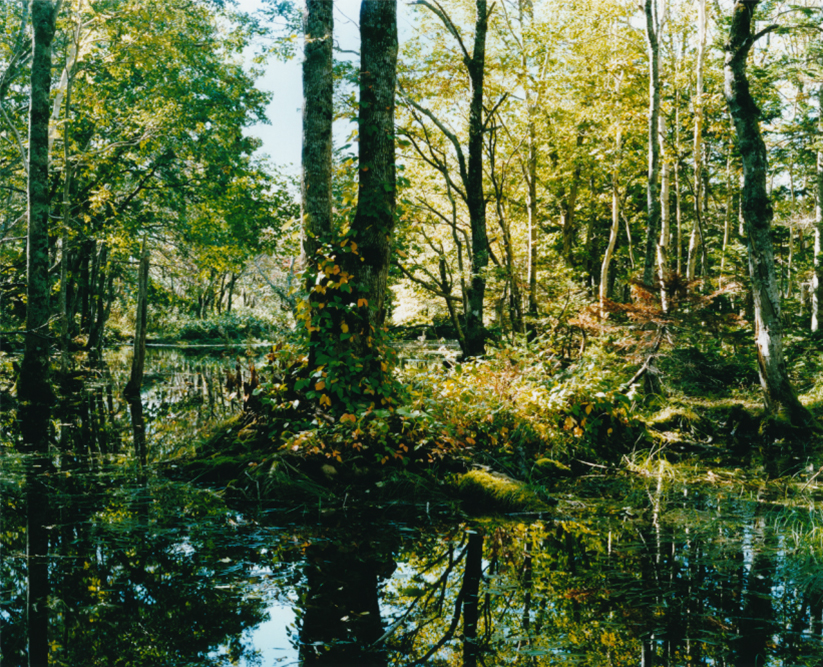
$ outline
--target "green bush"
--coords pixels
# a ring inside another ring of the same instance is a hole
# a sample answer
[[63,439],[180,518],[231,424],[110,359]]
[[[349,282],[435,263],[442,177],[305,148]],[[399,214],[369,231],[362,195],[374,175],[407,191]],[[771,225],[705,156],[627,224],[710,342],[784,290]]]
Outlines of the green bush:
[[155,337],[168,342],[212,343],[224,342],[229,343],[242,342],[249,339],[269,340],[273,334],[273,322],[260,316],[247,312],[231,312],[212,316],[205,319],[180,319],[165,321],[159,324],[159,330]]

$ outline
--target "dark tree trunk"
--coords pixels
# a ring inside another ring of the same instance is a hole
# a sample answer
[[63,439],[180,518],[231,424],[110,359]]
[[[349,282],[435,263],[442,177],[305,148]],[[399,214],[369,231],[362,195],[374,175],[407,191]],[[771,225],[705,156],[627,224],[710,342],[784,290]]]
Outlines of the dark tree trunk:
[[361,47],[359,125],[359,187],[357,211],[351,228],[359,250],[359,258],[355,257],[354,276],[368,301],[369,323],[375,331],[384,325],[385,307],[391,236],[394,228],[396,175],[394,122],[397,54],[398,48],[396,13],[396,0],[362,0],[360,17]]
[[741,208],[746,227],[750,277],[755,313],[755,335],[761,384],[767,409],[772,412],[784,412],[791,421],[800,425],[813,424],[812,417],[799,401],[789,380],[783,354],[783,332],[780,296],[776,279],[771,231],[773,211],[767,191],[767,152],[759,127],[759,110],[750,92],[746,72],[747,57],[754,42],[771,28],[753,35],[751,19],[758,2],[737,0],[734,7],[728,42],[725,47],[725,95],[734,124],[743,165],[743,182],[741,194]]
[[47,526],[53,520],[49,508],[48,488],[43,480],[49,464],[47,459],[38,456],[27,461],[26,474],[26,493],[27,515],[26,535],[27,579],[27,602],[26,607],[28,650],[28,667],[47,667],[49,660],[48,628],[49,624],[48,599],[50,588],[48,573],[48,551],[49,543]]
[[660,204],[658,190],[659,166],[659,121],[660,99],[658,30],[656,11],[656,0],[645,0],[646,32],[649,60],[649,77],[648,162],[647,207],[648,220],[647,222],[643,280],[646,285],[652,285],[654,281],[657,252],[658,231],[660,224]]
[[472,251],[471,279],[467,291],[467,311],[465,315],[466,357],[472,357],[485,354],[485,329],[483,324],[484,302],[486,283],[485,271],[489,261],[489,245],[486,222],[486,202],[483,190],[483,137],[484,131],[483,106],[486,39],[489,15],[486,0],[476,0],[476,23],[474,44],[471,58],[465,59],[470,78],[472,95],[469,112],[469,133],[466,193],[471,227]]
[[33,29],[33,51],[31,63],[31,95],[29,123],[28,231],[27,236],[27,297],[25,351],[21,366],[18,394],[20,400],[23,437],[26,448],[35,451],[46,451],[52,393],[49,383],[49,354],[50,342],[48,324],[51,312],[49,298],[50,292],[49,269],[49,216],[50,208],[48,132],[49,128],[49,98],[51,83],[52,42],[55,31],[57,7],[48,0],[32,0],[31,13]]
[[[302,67],[303,85],[302,172],[301,188],[303,225],[302,230],[302,244],[303,264],[308,269],[306,280],[312,319],[322,315],[319,294],[313,291],[315,271],[318,259],[317,251],[323,241],[328,241],[332,228],[332,132],[333,108],[333,0],[306,0],[304,15],[304,59]],[[315,369],[322,333],[318,328],[309,326],[309,367]]]
[[479,654],[478,630],[479,612],[479,586],[482,575],[482,550],[484,538],[480,528],[476,527],[469,537],[466,555],[465,568],[462,591],[463,595],[463,667],[477,667]]
[[309,262],[315,257],[318,241],[330,233],[332,216],[331,168],[332,156],[333,82],[333,0],[306,0],[304,15],[304,59],[302,67],[303,86],[302,179],[301,187],[303,224],[303,252]]

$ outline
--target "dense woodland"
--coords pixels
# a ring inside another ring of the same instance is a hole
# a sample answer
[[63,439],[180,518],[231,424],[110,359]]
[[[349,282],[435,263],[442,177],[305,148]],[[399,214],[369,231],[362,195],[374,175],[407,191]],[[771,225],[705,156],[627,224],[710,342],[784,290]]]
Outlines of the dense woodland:
[[[292,655],[307,664],[417,664],[490,664],[494,654],[520,665],[615,664],[772,664],[819,664],[823,629],[819,517],[823,391],[823,4],[815,0],[361,0],[356,49],[339,38],[340,7],[331,0],[264,0],[254,13],[233,0],[5,0],[0,5],[0,543],[0,652],[21,664],[242,664],[247,632],[288,606]],[[257,80],[277,58],[300,66],[303,86],[301,164],[273,164],[253,135],[271,100]],[[217,350],[202,367],[180,350],[146,364],[151,341]]]
[[[821,142],[821,6],[816,2],[669,0],[578,2],[514,0],[362,2],[359,53],[336,44],[332,1],[270,2],[253,14],[228,1],[21,0],[0,7],[0,193],[3,199],[0,287],[4,350],[26,353],[10,375],[23,416],[48,410],[76,364],[70,353],[135,339],[137,350],[148,339],[275,339],[268,369],[253,369],[246,388],[248,410],[267,423],[281,423],[273,441],[298,448],[328,426],[346,449],[372,421],[387,429],[376,459],[407,459],[409,431],[432,432],[425,456],[478,442],[477,406],[492,420],[485,437],[510,441],[507,432],[529,432],[526,459],[578,447],[626,453],[636,420],[710,395],[725,401],[722,420],[732,433],[741,418],[766,441],[819,430],[813,414],[818,393],[823,157]],[[299,174],[262,156],[248,127],[264,119],[269,96],[254,85],[267,60],[303,60],[303,159]],[[456,339],[461,353],[438,370],[416,373],[397,367],[398,339]],[[346,145],[334,145],[333,124],[354,128]],[[22,438],[31,445],[45,437],[42,419]]]

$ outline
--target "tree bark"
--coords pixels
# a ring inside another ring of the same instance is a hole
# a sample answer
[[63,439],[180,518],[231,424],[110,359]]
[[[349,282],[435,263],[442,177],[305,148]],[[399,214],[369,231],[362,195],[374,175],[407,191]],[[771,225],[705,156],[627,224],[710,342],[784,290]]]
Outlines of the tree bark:
[[472,55],[465,63],[469,73],[472,95],[469,112],[468,175],[466,190],[470,221],[472,245],[471,279],[467,292],[467,311],[465,315],[465,330],[467,347],[464,355],[471,358],[485,354],[485,330],[483,322],[484,302],[486,283],[485,271],[489,261],[489,245],[486,222],[486,202],[483,190],[483,135],[485,131],[483,114],[486,38],[488,27],[488,12],[486,0],[476,0],[476,19],[475,36]]
[[784,413],[792,422],[801,425],[813,425],[813,418],[799,401],[788,377],[783,354],[783,328],[781,318],[781,303],[776,279],[771,231],[773,211],[766,187],[768,166],[766,147],[760,132],[759,119],[760,112],[750,92],[746,72],[747,57],[755,41],[771,29],[752,34],[753,14],[758,3],[744,0],[736,0],[727,43],[725,47],[725,96],[735,128],[739,149],[743,163],[743,185],[741,195],[741,207],[746,226],[749,268],[755,315],[755,333],[760,379],[767,411]]
[[617,179],[617,169],[612,173],[612,221],[608,244],[603,257],[600,273],[599,292],[600,317],[604,319],[606,315],[604,307],[605,300],[608,298],[609,286],[609,271],[611,262],[619,233],[620,225],[620,207],[618,186]]
[[669,273],[669,250],[671,234],[670,225],[670,187],[669,164],[665,149],[665,141],[666,127],[664,117],[659,115],[659,140],[661,160],[661,180],[660,199],[661,203],[660,228],[660,235],[657,250],[657,262],[658,276],[661,287],[661,305],[664,312],[668,311],[668,295],[666,291],[666,280]]
[[698,246],[703,240],[699,228],[702,218],[701,186],[703,185],[702,170],[703,97],[703,70],[707,28],[706,5],[706,0],[698,0],[698,51],[696,65],[696,87],[694,107],[695,116],[693,153],[694,161],[694,207],[695,217],[690,236],[689,249],[687,264],[687,280],[695,279]]
[[359,190],[356,214],[351,228],[359,249],[359,266],[355,266],[355,275],[368,300],[370,325],[376,329],[383,326],[386,313],[386,296],[391,237],[395,222],[396,187],[394,122],[396,79],[396,67],[398,48],[396,13],[396,0],[362,0],[360,17],[361,49],[359,123]]
[[319,246],[318,241],[328,235],[332,228],[332,192],[331,187],[333,96],[333,0],[306,0],[304,15],[304,58],[302,66],[303,89],[302,174],[301,188],[303,225],[303,253],[309,262],[313,259]]
[[53,395],[49,383],[49,343],[48,324],[51,315],[49,269],[49,218],[51,199],[49,184],[49,156],[48,152],[49,98],[51,83],[52,46],[59,3],[55,4],[48,0],[32,0],[31,15],[33,30],[33,52],[31,64],[31,97],[29,119],[28,229],[27,234],[27,295],[25,353],[22,361],[18,392],[24,443],[31,451],[46,451],[49,415]]
[[[811,330],[815,332],[820,330],[820,325],[823,320],[823,254],[822,240],[823,234],[823,148],[819,148],[817,152],[816,177],[817,199],[815,213],[814,252],[814,271],[812,281],[812,313]],[[819,108],[823,111],[823,84],[818,89]],[[818,129],[823,134],[823,114],[821,114],[818,121]]]
[[646,34],[649,57],[649,96],[648,141],[647,224],[643,280],[645,284],[650,286],[654,283],[658,236],[658,229],[660,225],[660,204],[658,192],[658,183],[660,166],[659,133],[659,122],[660,100],[658,26],[656,11],[656,0],[645,0]]

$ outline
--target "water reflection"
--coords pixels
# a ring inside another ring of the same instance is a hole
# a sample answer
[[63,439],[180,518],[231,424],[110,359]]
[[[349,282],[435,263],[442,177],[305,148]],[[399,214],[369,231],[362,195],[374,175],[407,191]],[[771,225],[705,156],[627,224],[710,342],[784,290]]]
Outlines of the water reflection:
[[53,665],[465,665],[633,665],[817,665],[823,662],[823,594],[821,512],[809,497],[804,507],[763,501],[754,490],[679,486],[673,483],[605,479],[560,503],[552,520],[446,520],[420,506],[396,521],[380,506],[361,512],[316,508],[302,515],[262,507],[229,509],[216,492],[165,479],[150,463],[192,440],[192,426],[203,412],[219,417],[241,409],[241,400],[224,387],[225,370],[234,372],[235,360],[179,359],[150,368],[140,407],[146,411],[146,466],[136,465],[129,411],[119,392],[126,375],[114,361],[88,368],[86,390],[58,404],[56,437],[49,458],[25,457],[6,447],[0,460],[0,649],[4,666],[47,660]]

